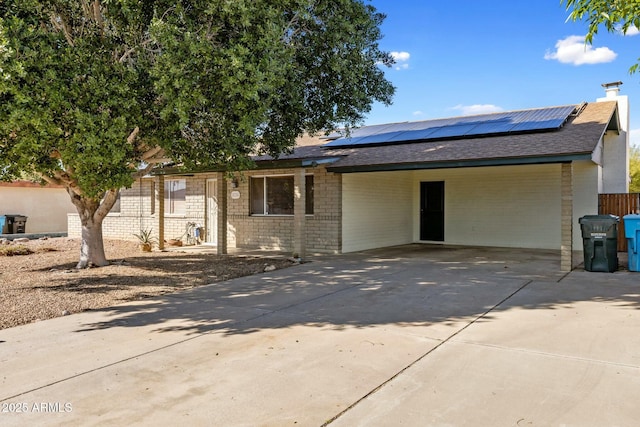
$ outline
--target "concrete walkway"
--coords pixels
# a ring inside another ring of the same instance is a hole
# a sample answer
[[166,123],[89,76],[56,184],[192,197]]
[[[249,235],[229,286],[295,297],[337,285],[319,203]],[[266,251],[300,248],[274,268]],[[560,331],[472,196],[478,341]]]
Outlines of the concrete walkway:
[[145,300],[0,331],[0,426],[94,425],[330,426],[635,426],[640,418],[640,332],[640,272],[592,273],[576,270],[567,276],[560,273],[557,252],[462,248],[413,245],[336,257],[324,257],[288,269],[206,286],[166,297]]

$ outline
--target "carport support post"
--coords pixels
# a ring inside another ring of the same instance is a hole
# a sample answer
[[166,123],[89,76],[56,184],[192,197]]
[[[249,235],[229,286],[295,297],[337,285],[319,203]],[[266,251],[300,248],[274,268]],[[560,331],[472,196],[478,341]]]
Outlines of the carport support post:
[[217,193],[216,195],[218,203],[217,220],[217,255],[223,255],[227,254],[227,214],[228,210],[227,185],[227,179],[221,174],[218,180]]
[[164,221],[165,209],[164,202],[165,198],[164,193],[164,175],[160,175],[156,177],[154,199],[155,197],[155,227],[158,233],[158,249],[160,250],[164,249]]
[[294,252],[298,257],[303,258],[306,256],[306,179],[305,181],[306,171],[304,168],[299,168],[294,175],[294,233],[293,240]]
[[572,162],[561,163],[561,267],[561,271],[566,272],[570,272],[573,266],[573,262],[572,258],[573,254],[573,188],[572,175],[573,173]]

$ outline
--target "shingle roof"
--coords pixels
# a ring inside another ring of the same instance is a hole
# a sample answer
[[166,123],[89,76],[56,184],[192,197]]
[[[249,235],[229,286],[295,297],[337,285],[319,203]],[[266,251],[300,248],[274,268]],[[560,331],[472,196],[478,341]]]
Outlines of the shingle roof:
[[[479,164],[503,164],[506,160],[514,163],[543,162],[546,158],[550,161],[568,160],[580,158],[589,158],[614,117],[617,105],[615,101],[587,103],[576,117],[571,117],[563,127],[554,131],[500,135],[401,143],[391,145],[369,146],[346,148],[328,148],[323,146],[327,141],[317,137],[304,139],[304,145],[296,148],[293,153],[282,156],[277,160],[334,159],[327,169],[338,172],[377,170],[414,169],[436,167],[461,166],[475,162]],[[269,158],[263,157],[255,160],[274,160]],[[617,129],[617,122],[613,128]]]

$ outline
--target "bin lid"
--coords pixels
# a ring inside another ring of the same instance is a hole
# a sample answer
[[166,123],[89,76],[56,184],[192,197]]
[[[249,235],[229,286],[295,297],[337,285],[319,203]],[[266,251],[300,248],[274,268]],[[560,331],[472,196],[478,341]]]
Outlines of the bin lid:
[[628,219],[633,219],[640,220],[640,214],[628,214],[623,216],[623,219],[627,220]]
[[598,222],[602,221],[619,222],[619,217],[614,215],[585,215],[579,219],[579,223],[581,224],[587,222]]

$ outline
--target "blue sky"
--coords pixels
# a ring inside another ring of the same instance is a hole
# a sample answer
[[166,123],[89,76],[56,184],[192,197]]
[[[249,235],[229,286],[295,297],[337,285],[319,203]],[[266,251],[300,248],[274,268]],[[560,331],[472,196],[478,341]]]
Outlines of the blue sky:
[[393,105],[388,107],[376,103],[364,124],[411,121],[497,111],[502,111],[590,102],[605,96],[601,83],[621,81],[620,94],[629,96],[631,116],[631,143],[640,146],[640,109],[640,77],[640,73],[630,75],[628,69],[640,58],[640,35],[635,29],[626,35],[608,33],[603,29],[596,35],[592,46],[584,46],[587,23],[567,21],[568,13],[558,0],[538,0],[534,2],[507,0],[447,2],[431,0],[370,0],[371,5],[388,16],[382,27],[384,37],[380,43],[382,49],[393,53],[397,61],[394,67],[385,71],[387,78],[397,87]]

